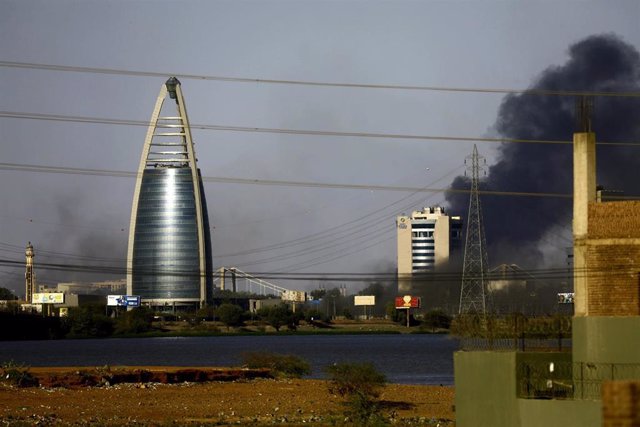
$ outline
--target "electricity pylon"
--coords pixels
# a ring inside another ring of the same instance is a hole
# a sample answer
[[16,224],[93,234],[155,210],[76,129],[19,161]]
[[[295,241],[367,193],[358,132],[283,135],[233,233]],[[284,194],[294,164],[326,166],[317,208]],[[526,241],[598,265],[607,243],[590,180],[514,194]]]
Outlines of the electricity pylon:
[[488,264],[481,206],[478,191],[480,170],[485,168],[480,165],[480,160],[486,161],[478,153],[477,148],[474,144],[473,154],[465,159],[465,165],[469,159],[471,164],[468,168],[472,174],[471,184],[464,257],[459,313],[464,314],[473,313],[485,315],[486,310],[485,293]]

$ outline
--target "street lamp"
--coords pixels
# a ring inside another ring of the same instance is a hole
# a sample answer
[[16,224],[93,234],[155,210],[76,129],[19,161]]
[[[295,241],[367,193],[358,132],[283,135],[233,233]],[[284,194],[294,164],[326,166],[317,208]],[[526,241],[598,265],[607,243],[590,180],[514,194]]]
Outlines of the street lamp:
[[167,90],[171,99],[176,99],[176,86],[180,84],[179,80],[175,77],[170,77],[165,84],[167,88]]

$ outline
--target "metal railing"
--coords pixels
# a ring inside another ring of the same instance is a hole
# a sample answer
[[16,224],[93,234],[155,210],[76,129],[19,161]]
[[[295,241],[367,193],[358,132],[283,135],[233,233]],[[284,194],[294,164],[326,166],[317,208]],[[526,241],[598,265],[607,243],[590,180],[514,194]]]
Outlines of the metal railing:
[[600,400],[602,382],[612,380],[640,380],[640,364],[636,363],[632,364],[578,362],[523,361],[517,365],[517,397],[531,399],[565,399],[588,400]]
[[476,315],[462,315],[455,318],[451,327],[452,333],[460,338],[461,351],[533,351],[538,352],[561,351],[570,351],[572,347],[572,319],[567,316],[547,316],[529,317],[518,314],[502,316],[494,314],[488,314],[484,316]]
[[545,352],[569,352],[572,348],[572,339],[563,334],[555,337],[542,338],[535,336],[533,337],[523,334],[517,337],[497,338],[473,337],[468,337],[460,338],[460,350],[465,351],[500,351]]

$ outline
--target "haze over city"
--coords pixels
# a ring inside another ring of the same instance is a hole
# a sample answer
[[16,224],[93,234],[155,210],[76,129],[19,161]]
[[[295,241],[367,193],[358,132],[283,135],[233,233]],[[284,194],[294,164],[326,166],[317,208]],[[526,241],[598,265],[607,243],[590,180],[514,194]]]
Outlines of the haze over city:
[[[38,263],[120,266],[124,272],[134,179],[118,172],[136,172],[146,129],[143,124],[149,120],[158,90],[171,74],[181,79],[207,199],[212,235],[214,268],[233,265],[251,273],[308,274],[291,286],[313,289],[322,276],[334,280],[322,286],[338,286],[347,273],[365,273],[383,279],[395,271],[395,216],[430,205],[443,205],[454,214],[465,216],[467,195],[420,189],[464,188],[464,161],[475,143],[487,162],[490,191],[569,194],[571,190],[571,150],[569,145],[486,142],[480,139],[518,139],[570,142],[574,124],[573,97],[522,95],[484,89],[638,92],[640,81],[638,2],[563,2],[361,1],[67,2],[5,1],[0,26],[0,69],[4,93],[0,100],[0,195],[0,259],[23,262],[26,242],[34,243],[39,283],[102,278],[107,274],[88,274],[73,268],[39,270]],[[571,246],[570,199],[559,197],[500,196],[483,198],[490,264],[515,263],[534,269],[565,267],[567,247]],[[597,98],[592,126],[600,142],[636,143],[640,138],[638,98]],[[640,179],[636,146],[601,147],[598,159],[598,181],[609,188],[638,196]],[[23,266],[0,265],[0,285],[22,294],[24,281]],[[299,84],[295,82],[347,83],[346,86]],[[319,131],[314,136],[289,131]],[[354,291],[365,283],[349,282]]]

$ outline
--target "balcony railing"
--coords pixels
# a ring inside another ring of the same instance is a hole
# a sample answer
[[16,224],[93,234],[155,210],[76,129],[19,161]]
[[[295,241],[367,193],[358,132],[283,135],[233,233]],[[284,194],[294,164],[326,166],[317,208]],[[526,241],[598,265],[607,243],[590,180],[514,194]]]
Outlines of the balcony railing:
[[602,382],[610,380],[640,380],[640,364],[593,363],[587,362],[565,362],[533,361],[527,360],[517,364],[517,397],[531,399],[565,399],[588,400],[600,400]]

